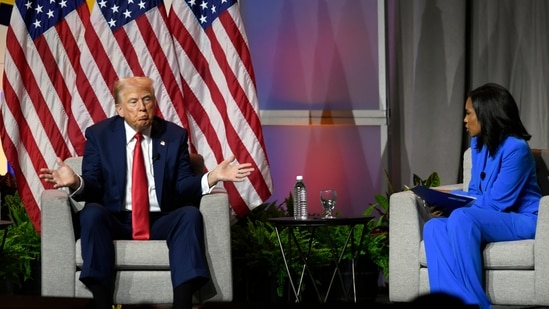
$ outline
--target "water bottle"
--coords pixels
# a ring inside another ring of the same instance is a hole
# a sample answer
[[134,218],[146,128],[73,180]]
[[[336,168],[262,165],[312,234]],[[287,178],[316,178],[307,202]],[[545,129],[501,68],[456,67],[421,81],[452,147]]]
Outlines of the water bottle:
[[294,187],[294,191],[293,195],[294,199],[294,219],[307,219],[308,216],[307,199],[306,187],[303,181],[303,176],[296,176],[296,182]]

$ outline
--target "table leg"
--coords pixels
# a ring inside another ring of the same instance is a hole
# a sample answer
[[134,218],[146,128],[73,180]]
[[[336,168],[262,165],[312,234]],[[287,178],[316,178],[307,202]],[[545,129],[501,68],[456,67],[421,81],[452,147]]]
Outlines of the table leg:
[[308,261],[312,248],[315,231],[314,227],[311,231],[311,234],[308,241],[308,246],[306,252],[302,249],[292,227],[288,227],[288,231],[289,235],[288,240],[288,246],[292,247],[292,242],[294,243],[298,252],[299,256],[303,263],[298,283],[294,282],[294,278],[293,278],[286,252],[280,235],[281,231],[275,226],[275,232],[276,232],[279,245],[290,284],[295,297],[295,303],[301,302],[300,301],[302,286],[305,274],[307,272],[309,276],[316,293],[319,301],[322,302],[322,298],[320,292],[316,283],[311,269],[308,263]]
[[[348,295],[347,294],[347,289],[346,289],[339,265],[340,265],[347,247],[353,235],[354,227],[355,226],[351,226],[343,246],[338,253],[334,245],[330,245],[333,250],[334,260],[335,266],[331,278],[330,282],[328,286],[324,301],[325,303],[327,300],[336,275],[339,274],[340,285],[341,285],[344,294],[344,298],[347,299]],[[353,283],[354,286],[354,280]]]
[[[356,273],[357,253],[355,250],[354,246],[354,242],[352,242],[351,245],[352,254],[351,269],[352,273],[353,293],[353,300],[355,304],[357,301],[356,280]],[[359,242],[357,247],[360,249],[364,240],[365,232],[367,228],[366,224],[364,224],[363,227],[362,232],[360,236]],[[352,232],[354,235],[354,226]],[[354,236],[353,234],[353,238],[354,240]]]
[[307,250],[306,254],[301,247],[299,241],[296,236],[292,227],[289,228],[290,237],[289,241],[291,246],[291,241],[293,240],[300,257],[303,263],[302,271],[301,272],[298,290],[298,294],[300,292],[304,277],[306,271],[308,273],[311,283],[315,291],[318,298],[319,302],[322,302],[322,298],[314,277],[313,272],[308,263],[308,259],[309,259],[312,248],[313,242],[315,235],[316,228],[314,226],[311,230],[311,233],[308,240]]
[[277,236],[278,241],[282,256],[284,263],[289,279],[290,284],[293,292],[296,298],[296,302],[298,302],[299,297],[298,299],[299,292],[295,287],[291,272],[289,267],[284,248],[280,235],[280,233],[278,227],[275,227],[275,231]]
[[[356,258],[359,252],[356,251],[355,246],[354,236],[355,230],[356,225],[350,225],[350,229],[343,246],[340,252],[333,253],[336,258],[334,258],[335,265],[329,285],[325,297],[324,302],[328,301],[327,300],[336,275],[339,274],[340,283],[344,294],[344,298],[347,300],[349,296],[347,288],[345,287],[345,283],[343,279],[339,265],[340,265],[344,255],[348,248],[350,247],[351,253],[351,278],[352,284],[353,302],[356,303],[357,302],[356,279],[356,264],[357,260]],[[366,226],[364,225],[357,248],[360,248],[363,242]]]

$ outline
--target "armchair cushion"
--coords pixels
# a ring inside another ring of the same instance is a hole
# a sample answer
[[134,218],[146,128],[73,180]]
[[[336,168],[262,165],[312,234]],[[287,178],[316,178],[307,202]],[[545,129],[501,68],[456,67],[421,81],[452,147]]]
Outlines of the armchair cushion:
[[[506,269],[509,270],[533,270],[535,265],[534,262],[534,240],[528,239],[530,240],[512,241],[507,241],[491,243],[486,244],[483,253],[484,269],[502,270]],[[423,241],[421,241],[420,250],[420,263],[422,267],[427,267],[427,263]]]

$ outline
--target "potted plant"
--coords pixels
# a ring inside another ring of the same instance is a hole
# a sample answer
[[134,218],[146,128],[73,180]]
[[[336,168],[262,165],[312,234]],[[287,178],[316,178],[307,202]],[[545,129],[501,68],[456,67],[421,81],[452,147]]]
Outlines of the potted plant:
[[11,194],[4,197],[4,207],[8,207],[8,219],[14,223],[7,230],[7,236],[2,254],[0,258],[0,281],[3,283],[0,289],[9,294],[21,293],[26,294],[34,294],[39,293],[40,273],[39,269],[40,263],[40,237],[30,219],[22,203],[18,193]]

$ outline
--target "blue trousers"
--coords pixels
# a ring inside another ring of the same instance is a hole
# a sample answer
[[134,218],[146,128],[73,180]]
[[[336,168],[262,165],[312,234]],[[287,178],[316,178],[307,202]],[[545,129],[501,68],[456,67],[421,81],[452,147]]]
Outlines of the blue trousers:
[[[151,227],[150,240],[166,240],[169,251],[169,259],[172,284],[174,288],[193,279],[209,279],[209,272],[204,252],[204,239],[202,215],[197,207],[189,206],[179,208],[167,213],[151,213],[150,221]],[[107,287],[112,288],[114,276],[114,262],[115,256],[113,240],[124,239],[131,239],[131,213],[125,212],[114,214],[101,205],[89,203],[79,213],[81,247],[83,262],[80,279],[84,283],[93,280]]]
[[508,212],[501,212],[494,210],[477,208],[473,206],[454,210],[448,218],[435,218],[427,221],[424,227],[424,242],[428,267],[429,280],[431,293],[439,292],[459,297],[467,304],[478,305],[483,309],[491,308],[490,302],[483,288],[483,262],[481,253],[482,243],[489,242],[505,241],[534,238],[537,221],[537,215]]

